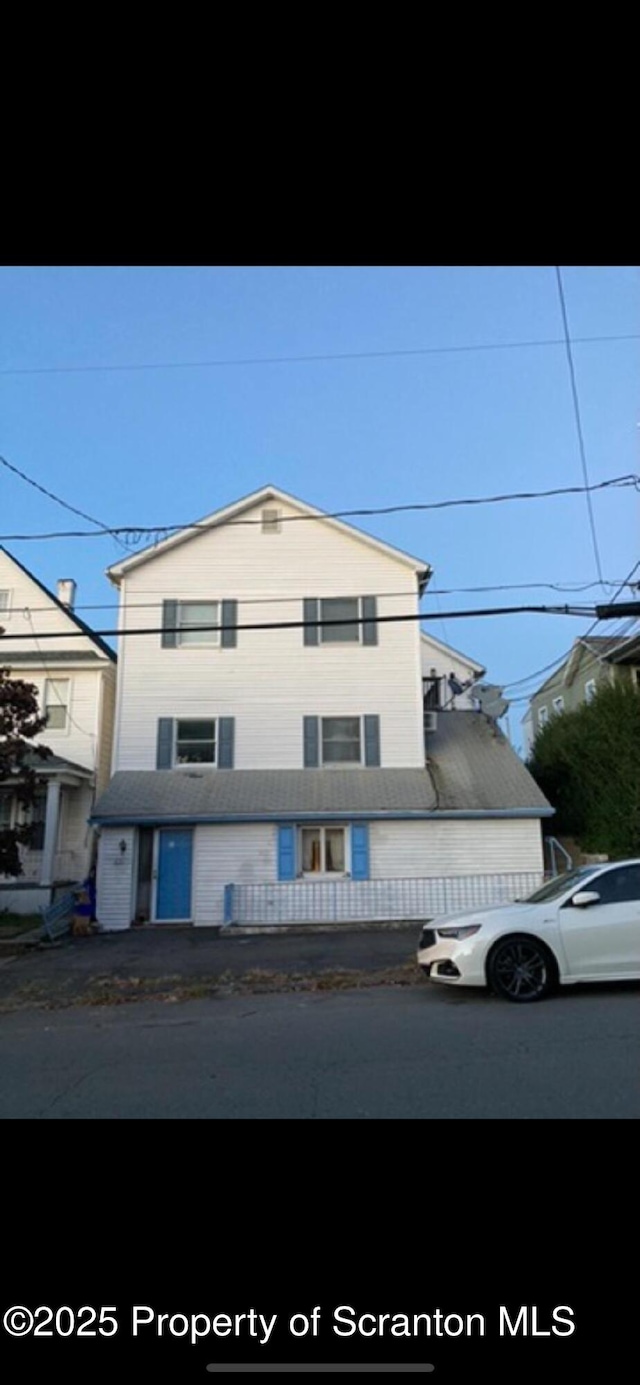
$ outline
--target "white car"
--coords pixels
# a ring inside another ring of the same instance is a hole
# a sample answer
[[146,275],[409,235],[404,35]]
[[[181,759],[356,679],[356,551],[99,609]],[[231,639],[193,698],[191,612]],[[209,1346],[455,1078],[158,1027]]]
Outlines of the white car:
[[423,928],[417,954],[418,963],[431,980],[457,986],[489,986],[497,995],[514,1002],[533,1002],[545,997],[559,984],[640,979],[640,859],[605,865],[580,867],[553,879],[526,899],[501,906],[470,910],[429,920]]

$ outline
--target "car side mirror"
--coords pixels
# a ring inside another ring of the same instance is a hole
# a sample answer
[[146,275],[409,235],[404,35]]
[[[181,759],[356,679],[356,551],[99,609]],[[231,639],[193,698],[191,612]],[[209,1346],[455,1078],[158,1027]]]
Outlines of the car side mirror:
[[572,897],[572,904],[577,907],[586,907],[600,902],[600,896],[598,892],[594,891],[581,891]]

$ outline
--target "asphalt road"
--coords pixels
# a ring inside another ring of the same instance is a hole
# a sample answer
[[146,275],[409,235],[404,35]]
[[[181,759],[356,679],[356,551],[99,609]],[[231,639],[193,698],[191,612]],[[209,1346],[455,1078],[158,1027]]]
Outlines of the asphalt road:
[[480,992],[456,993],[427,984],[418,976],[415,984],[322,992],[228,995],[179,1003],[142,1001],[137,1004],[18,1010],[0,1016],[1,1093],[0,1117],[35,1119],[93,1118],[336,1119],[593,1118],[638,1119],[640,1110],[638,985],[572,989],[538,1005],[517,1007]]

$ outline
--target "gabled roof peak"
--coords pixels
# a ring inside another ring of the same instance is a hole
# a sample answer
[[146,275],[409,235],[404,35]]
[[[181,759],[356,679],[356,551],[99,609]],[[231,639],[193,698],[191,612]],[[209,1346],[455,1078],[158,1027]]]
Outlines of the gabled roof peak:
[[410,566],[417,572],[421,591],[425,587],[432,572],[429,564],[361,530],[334,514],[322,510],[273,484],[268,484],[215,511],[190,525],[186,525],[164,540],[146,548],[128,558],[110,566],[107,570],[107,576],[117,586],[123,577],[134,568],[153,559],[194,538],[204,530],[212,529],[222,525],[240,521],[238,516],[266,501],[275,499],[300,511],[302,516],[321,521],[341,531],[346,535],[369,545]]

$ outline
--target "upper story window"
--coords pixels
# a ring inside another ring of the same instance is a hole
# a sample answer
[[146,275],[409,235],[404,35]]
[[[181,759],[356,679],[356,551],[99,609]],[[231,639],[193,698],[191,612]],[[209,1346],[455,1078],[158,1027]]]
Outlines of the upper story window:
[[359,717],[323,717],[321,721],[321,760],[323,765],[338,764],[360,764],[362,760],[361,743],[361,722]]
[[319,768],[329,766],[351,766],[380,767],[381,760],[380,718],[378,714],[367,714],[363,716],[339,716],[321,717],[308,715],[303,717],[303,763],[305,768]]
[[561,695],[557,697],[553,698],[553,709],[555,713],[561,713],[564,709],[564,699]]
[[276,534],[281,532],[281,512],[278,508],[268,507],[261,510],[261,532],[264,534]]
[[591,679],[586,682],[584,691],[585,693],[585,700],[588,704],[592,701],[596,694],[597,689],[595,680]]
[[230,599],[219,601],[183,601],[176,599],[167,599],[162,602],[162,628],[161,643],[163,648],[231,648],[237,645],[237,601]]
[[307,598],[303,602],[304,622],[304,644],[311,645],[334,643],[344,643],[372,645],[378,644],[377,601],[375,596],[357,597]]
[[361,638],[361,627],[358,623],[358,619],[361,615],[361,598],[332,598],[321,600],[319,604],[320,609],[319,617],[322,622],[328,622],[337,621],[350,623],[332,624],[321,624],[319,631],[321,643],[360,642]]
[[11,600],[11,591],[7,589],[0,589],[0,615],[6,615],[10,612]]
[[13,796],[11,792],[6,790],[0,790],[0,831],[7,830],[12,826],[12,810]]
[[548,720],[548,708],[545,706],[541,706],[538,711],[538,726],[541,728],[547,724]]
[[176,719],[175,724],[175,738],[174,761],[175,765],[192,764],[216,764],[216,719],[204,720],[188,720]]
[[70,679],[47,679],[45,685],[44,704],[47,730],[66,730],[68,725],[70,692]]
[[234,763],[235,718],[225,717],[187,718],[160,717],[157,722],[156,769],[166,770],[189,765],[209,766],[218,769],[233,769]]
[[211,628],[219,625],[220,611],[219,602],[177,602],[177,646],[217,646],[220,642],[220,628]]

